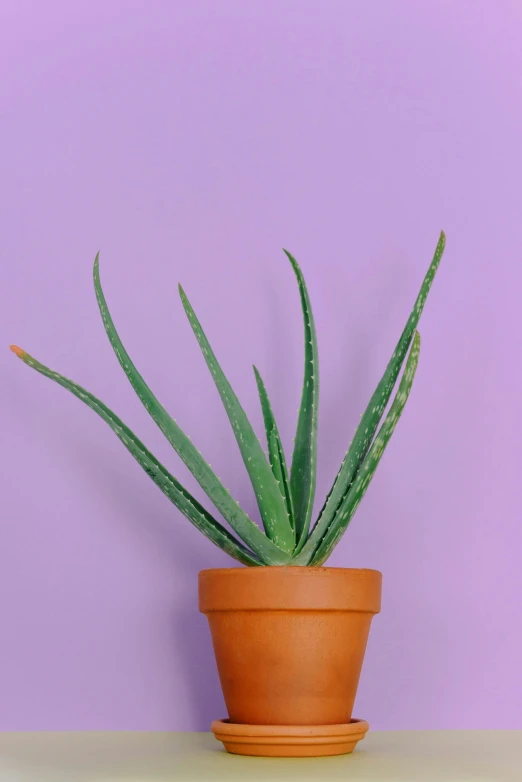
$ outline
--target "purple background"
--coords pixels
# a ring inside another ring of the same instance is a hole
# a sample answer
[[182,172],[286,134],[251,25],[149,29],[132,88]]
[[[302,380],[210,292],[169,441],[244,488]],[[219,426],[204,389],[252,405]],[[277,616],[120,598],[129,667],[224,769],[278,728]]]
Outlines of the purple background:
[[291,446],[302,373],[302,328],[296,283],[280,248],[285,245],[299,258],[309,285],[318,329],[322,384],[317,505],[327,492],[353,431],[406,319],[442,227],[448,234],[448,249],[421,322],[421,362],[410,402],[364,503],[329,565],[376,567],[384,572],[383,613],[375,619],[355,712],[379,728],[522,728],[521,525],[520,511],[521,361],[522,8],[517,0],[349,1],[151,2],[128,0],[27,2],[3,0],[0,11],[2,276],[1,335],[2,528],[0,550],[0,729],[204,729],[224,711],[205,618],[196,612],[197,570],[231,564],[164,499],[105,425],[67,393],[22,366],[6,349],[11,341],[83,384],[114,408],[192,490],[195,484],[138,402],[114,358],[98,315],[91,282],[92,259],[100,247],[106,298],[131,354],[148,381],[248,510],[254,512],[252,495],[229,425],[179,302],[176,285],[181,280],[258,432],[263,430],[250,363],[257,363],[265,377],[288,451]]

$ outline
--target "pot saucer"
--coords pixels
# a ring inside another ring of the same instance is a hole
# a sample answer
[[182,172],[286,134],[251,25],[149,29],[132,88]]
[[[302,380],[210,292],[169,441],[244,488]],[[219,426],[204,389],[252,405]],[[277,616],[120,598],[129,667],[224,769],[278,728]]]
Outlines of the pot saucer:
[[305,757],[338,755],[351,753],[358,742],[364,738],[370,726],[365,720],[352,719],[350,723],[344,724],[313,726],[248,725],[231,723],[227,720],[217,720],[213,722],[211,728],[217,740],[221,741],[228,753],[255,756],[290,757]]

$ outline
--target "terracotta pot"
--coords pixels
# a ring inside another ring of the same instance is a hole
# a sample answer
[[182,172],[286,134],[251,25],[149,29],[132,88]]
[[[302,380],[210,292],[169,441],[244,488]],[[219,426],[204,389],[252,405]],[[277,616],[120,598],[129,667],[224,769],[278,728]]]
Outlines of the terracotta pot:
[[218,670],[229,717],[229,723],[256,726],[349,726],[372,617],[380,608],[382,574],[375,570],[314,567],[259,567],[203,570],[199,575],[199,609],[208,617]]

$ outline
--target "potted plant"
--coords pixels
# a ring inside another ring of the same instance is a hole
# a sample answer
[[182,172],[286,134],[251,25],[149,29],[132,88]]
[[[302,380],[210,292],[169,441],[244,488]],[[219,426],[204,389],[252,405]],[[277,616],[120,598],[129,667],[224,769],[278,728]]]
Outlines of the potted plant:
[[[159,488],[204,535],[245,567],[203,570],[199,575],[199,608],[208,619],[229,719],[213,722],[212,729],[230,752],[252,755],[330,755],[350,752],[369,727],[367,723],[351,716],[372,617],[380,610],[381,573],[368,569],[324,568],[324,564],[344,533],[364,495],[406,403],[418,363],[420,338],[416,328],[446,244],[443,232],[412,311],[384,373],[364,413],[337,476],[314,525],[310,526],[315,490],[318,397],[319,391],[316,333],[308,293],[301,270],[292,255],[285,251],[297,279],[304,319],[305,365],[303,386],[292,461],[288,471],[278,429],[261,374],[254,368],[266,432],[268,459],[213,352],[200,323],[181,286],[181,301],[224,405],[255,493],[263,530],[239,506],[195,446],[154,395],[131,360],[115,328],[100,283],[98,255],[94,264],[94,287],[105,330],[116,355],[139,399],[233,531],[221,524],[178,482],[113,411],[88,391],[44,365],[16,346],[10,347],[24,363],[66,388],[96,412],[110,427]],[[384,414],[404,363],[405,368],[388,412]]]

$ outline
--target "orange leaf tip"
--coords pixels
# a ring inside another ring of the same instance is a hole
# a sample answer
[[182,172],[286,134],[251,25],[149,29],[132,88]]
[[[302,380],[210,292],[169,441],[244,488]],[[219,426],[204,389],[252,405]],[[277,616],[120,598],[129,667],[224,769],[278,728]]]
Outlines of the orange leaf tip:
[[25,351],[23,350],[19,347],[15,345],[11,345],[10,348],[11,351],[16,354],[19,358],[23,358],[25,355]]

